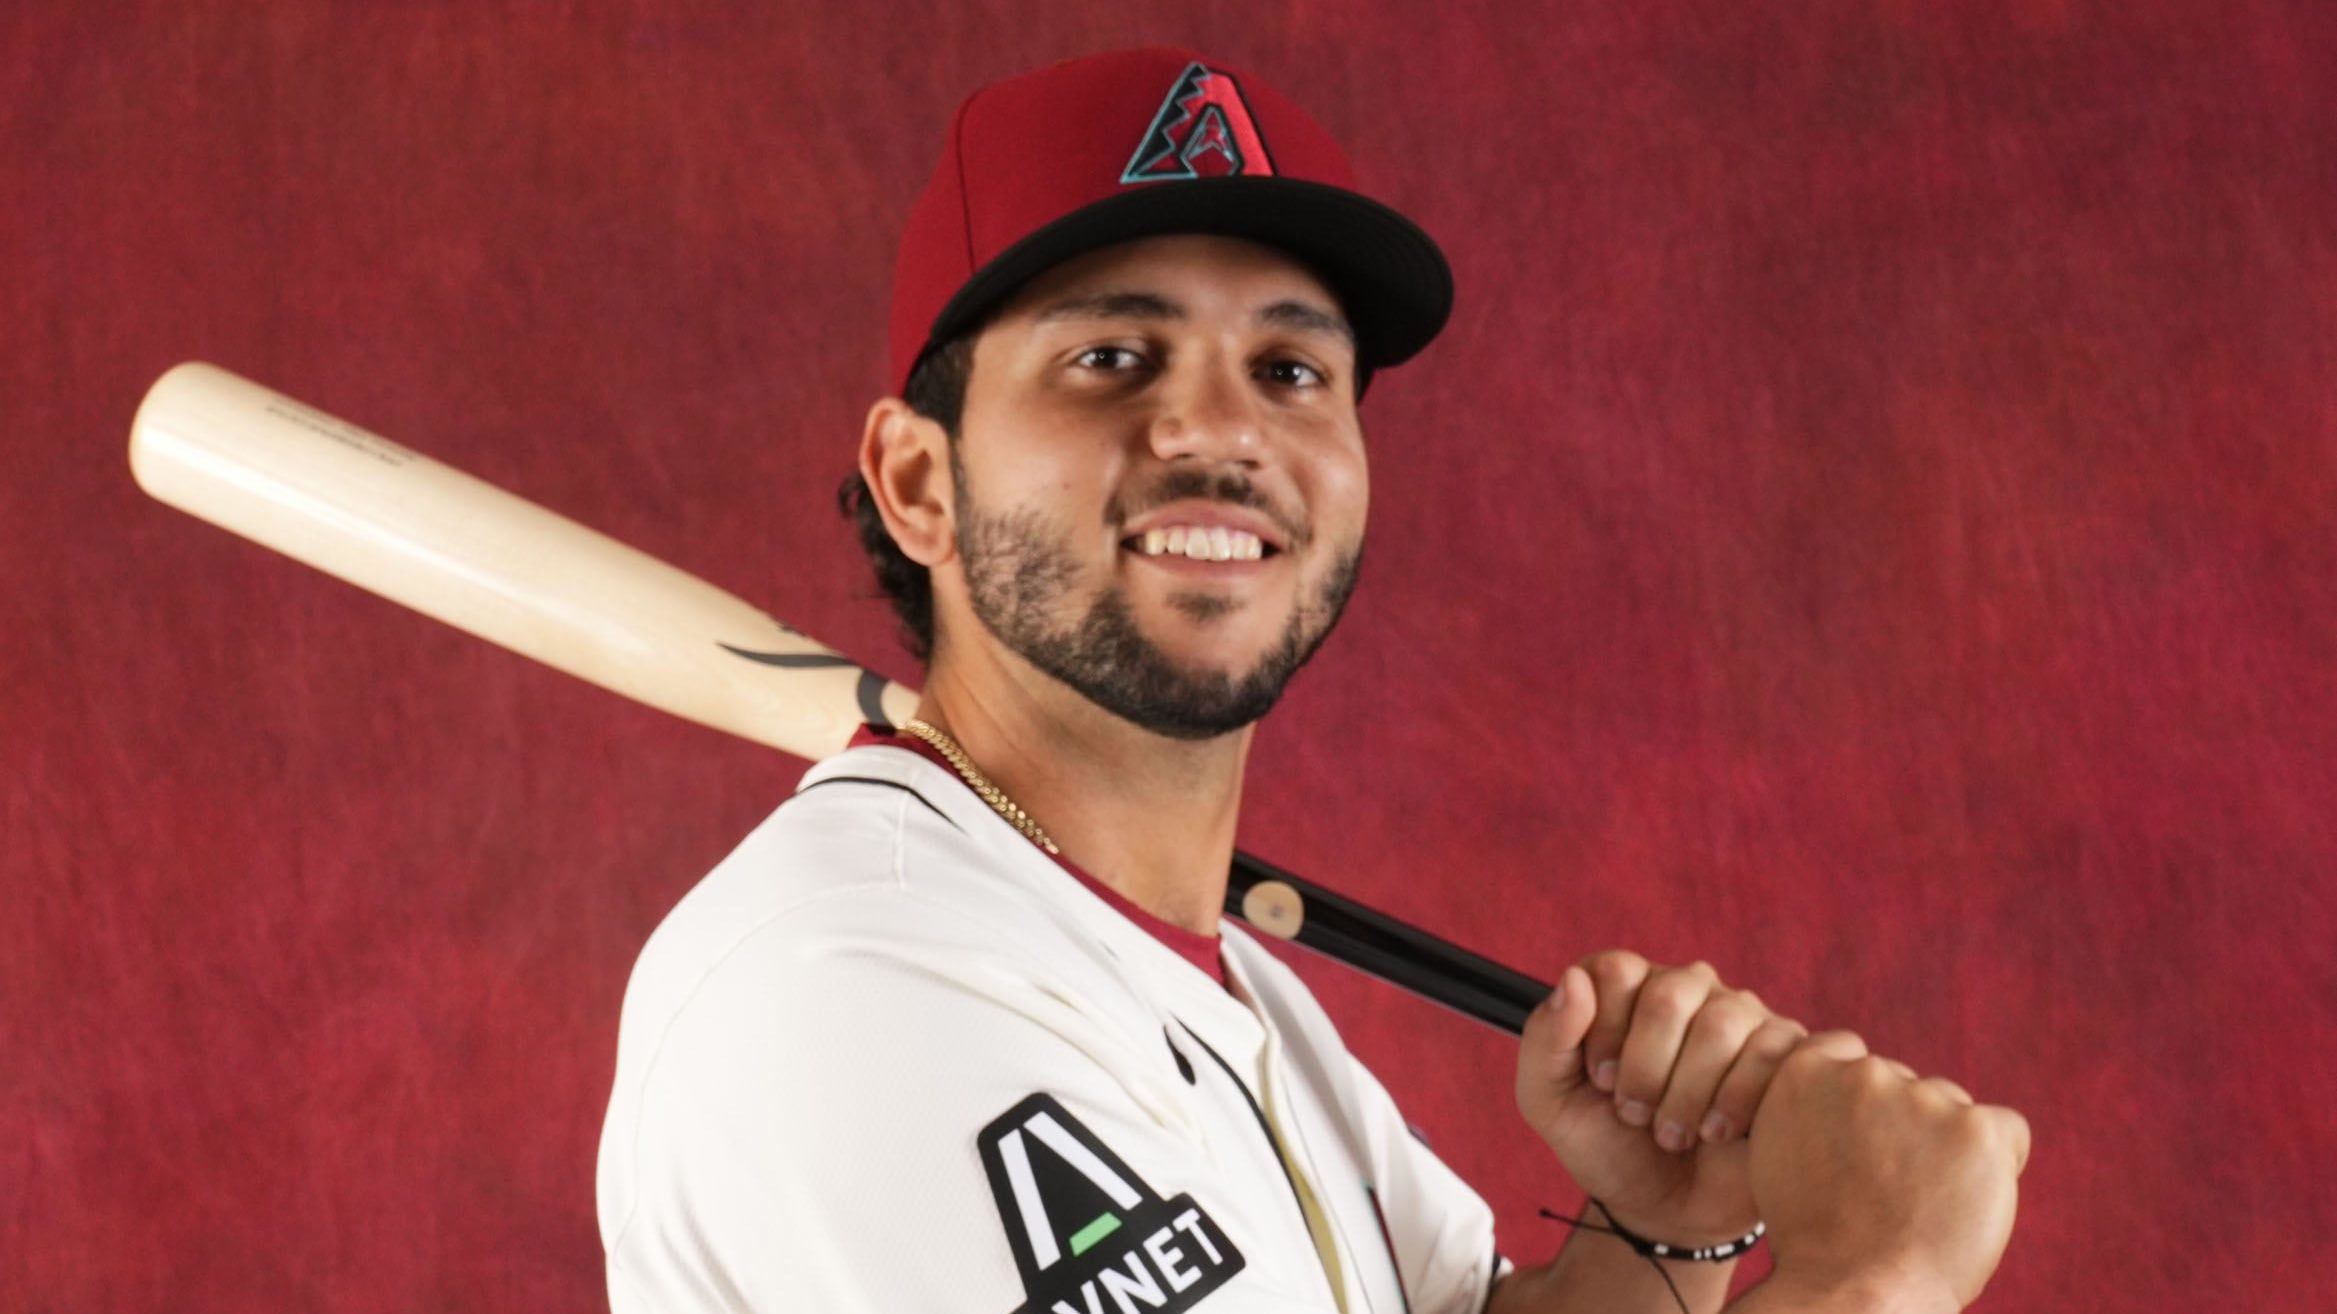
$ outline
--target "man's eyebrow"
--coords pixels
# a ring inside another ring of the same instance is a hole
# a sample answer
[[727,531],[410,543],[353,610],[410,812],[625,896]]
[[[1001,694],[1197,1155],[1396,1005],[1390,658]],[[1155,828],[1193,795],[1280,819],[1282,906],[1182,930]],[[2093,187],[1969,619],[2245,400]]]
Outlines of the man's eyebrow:
[[1281,300],[1262,308],[1257,317],[1261,323],[1280,326],[1298,331],[1319,333],[1341,338],[1352,346],[1355,342],[1354,331],[1342,315],[1310,302],[1295,300]]
[[[1125,319],[1181,322],[1188,316],[1183,306],[1157,293],[1121,290],[1076,295],[1050,303],[1034,316],[1038,323],[1093,319]],[[1335,311],[1305,300],[1283,299],[1261,308],[1255,317],[1258,323],[1337,337],[1353,345],[1356,336],[1346,319]]]
[[1183,320],[1186,316],[1184,308],[1166,298],[1153,293],[1133,291],[1105,291],[1065,298],[1051,303],[1036,314],[1035,322],[1046,323],[1066,320],[1099,319]]

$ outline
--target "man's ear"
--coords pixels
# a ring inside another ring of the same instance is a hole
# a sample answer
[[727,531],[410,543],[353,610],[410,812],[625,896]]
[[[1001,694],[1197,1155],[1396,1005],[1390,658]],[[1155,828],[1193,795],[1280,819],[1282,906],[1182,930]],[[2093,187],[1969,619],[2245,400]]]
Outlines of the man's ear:
[[949,451],[950,437],[938,423],[914,411],[899,397],[884,397],[873,404],[866,418],[858,463],[871,497],[896,544],[908,558],[930,569],[951,559],[955,554],[954,489]]

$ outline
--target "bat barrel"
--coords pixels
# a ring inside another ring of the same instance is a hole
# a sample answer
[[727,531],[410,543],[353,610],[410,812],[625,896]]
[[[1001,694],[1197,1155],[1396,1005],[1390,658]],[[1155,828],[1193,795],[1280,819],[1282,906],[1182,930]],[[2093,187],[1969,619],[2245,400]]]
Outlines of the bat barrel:
[[188,362],[169,371],[153,386],[133,422],[130,458],[139,485],[161,501],[491,642],[667,712],[815,760],[841,749],[862,720],[898,721],[913,710],[915,697],[702,579],[395,442],[213,366]]

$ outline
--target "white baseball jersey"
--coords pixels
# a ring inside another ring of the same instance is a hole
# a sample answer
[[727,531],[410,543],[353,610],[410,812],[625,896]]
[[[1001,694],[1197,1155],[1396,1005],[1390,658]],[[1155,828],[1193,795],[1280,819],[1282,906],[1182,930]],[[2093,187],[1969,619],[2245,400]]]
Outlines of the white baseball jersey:
[[1489,1207],[1411,1134],[1382,1086],[1350,1054],[1301,982],[1233,924],[1222,928],[1222,983],[1145,927],[1148,917],[1029,843],[942,765],[907,747],[859,746],[813,767],[791,798],[676,907],[643,949],[624,1000],[615,1084],[599,1155],[599,1216],[614,1311],[967,1311],[973,1314],[1221,1314],[1342,1310],[1350,1314],[1477,1314],[1500,1268]]

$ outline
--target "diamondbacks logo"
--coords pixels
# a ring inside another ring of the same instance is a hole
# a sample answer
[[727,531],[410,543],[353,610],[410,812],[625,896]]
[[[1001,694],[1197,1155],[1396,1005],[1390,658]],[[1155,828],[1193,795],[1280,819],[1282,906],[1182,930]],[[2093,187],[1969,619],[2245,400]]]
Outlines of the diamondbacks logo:
[[1239,175],[1273,175],[1273,164],[1234,78],[1194,62],[1180,75],[1122,174],[1122,184]]
[[1219,1226],[1186,1194],[1164,1201],[1052,1097],[1034,1093],[984,1128],[978,1136],[979,1150],[1027,1297],[1015,1314],[1176,1314],[1193,1306],[1240,1271],[1246,1261]]

